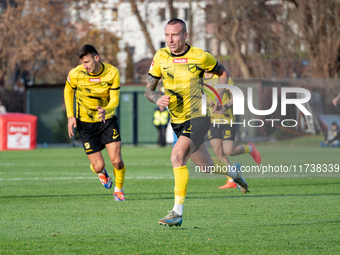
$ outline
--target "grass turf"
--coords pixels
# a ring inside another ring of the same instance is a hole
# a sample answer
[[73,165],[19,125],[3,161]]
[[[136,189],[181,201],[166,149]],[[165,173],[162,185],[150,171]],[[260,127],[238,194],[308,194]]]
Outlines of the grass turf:
[[[340,248],[340,221],[339,212],[340,184],[339,173],[332,173],[329,178],[308,178],[318,176],[311,174],[306,178],[291,178],[289,174],[284,178],[247,178],[251,193],[243,195],[236,189],[219,191],[218,187],[224,184],[226,180],[219,178],[194,178],[190,180],[184,211],[183,226],[168,228],[157,224],[157,220],[165,216],[173,205],[173,190],[174,184],[172,168],[169,161],[171,149],[151,147],[123,147],[122,152],[127,168],[125,187],[126,202],[113,202],[112,190],[105,189],[89,168],[89,164],[82,148],[50,148],[31,151],[0,151],[0,254],[337,254]],[[311,143],[309,137],[287,143],[260,144],[258,148],[261,152],[264,164],[278,165],[316,163],[339,164],[339,149],[323,149]],[[242,155],[232,159],[250,165],[254,164],[250,155]],[[265,174],[254,175],[246,173],[245,177],[271,177]],[[105,151],[108,172],[112,175],[112,169]]]

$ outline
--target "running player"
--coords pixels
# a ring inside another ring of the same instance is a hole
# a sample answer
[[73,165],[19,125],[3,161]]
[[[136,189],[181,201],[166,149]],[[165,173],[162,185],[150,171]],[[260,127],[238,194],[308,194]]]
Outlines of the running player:
[[[209,107],[210,114],[211,118],[211,123],[210,128],[208,132],[208,138],[216,156],[220,160],[230,166],[230,162],[226,156],[234,156],[249,153],[253,158],[257,164],[261,164],[261,156],[253,143],[247,143],[249,145],[235,144],[235,126],[230,125],[231,122],[236,122],[232,111],[233,101],[232,95],[228,89],[226,89],[223,94],[222,99],[222,103],[223,107],[219,112],[215,113],[213,112],[213,108]],[[205,83],[213,87],[218,83],[218,77],[219,76],[205,72]],[[227,176],[227,183],[219,188],[222,189],[237,188],[237,184],[233,180],[233,179]],[[214,124],[214,119],[223,119],[227,124]],[[235,85],[230,76],[227,83],[229,85]],[[210,105],[213,100],[208,96],[208,105]]]
[[[115,179],[114,201],[125,201],[123,186],[125,173],[125,166],[121,154],[121,139],[115,111],[119,104],[120,75],[118,69],[112,65],[100,62],[99,54],[93,45],[85,44],[79,50],[77,54],[82,63],[70,71],[66,83],[64,93],[65,102],[68,120],[68,131],[69,137],[74,136],[73,128],[77,127],[86,154],[91,164],[90,169],[97,174],[101,182],[105,188],[110,189],[112,185],[111,179],[108,174],[105,168],[105,162],[101,152],[106,146],[113,168]],[[76,118],[74,115],[74,91],[76,98]]]
[[[170,120],[174,131],[177,135],[178,139],[171,153],[171,161],[174,173],[175,183],[175,204],[172,211],[166,216],[158,221],[160,224],[168,226],[180,226],[182,222],[183,208],[189,180],[189,173],[186,164],[189,158],[189,156],[196,166],[202,167],[200,168],[225,165],[216,158],[211,158],[207,149],[204,143],[204,136],[208,131],[210,124],[210,117],[206,117],[199,111],[193,110],[200,108],[200,94],[194,94],[199,91],[198,86],[194,87],[190,86],[190,82],[192,78],[203,78],[205,69],[217,75],[226,82],[228,78],[228,74],[224,67],[209,53],[205,52],[201,49],[186,44],[187,35],[185,23],[179,19],[174,19],[169,21],[165,27],[165,36],[168,47],[158,50],[153,59],[150,69],[145,92],[145,96],[149,101],[161,106],[168,107],[170,114]],[[240,185],[241,191],[244,194],[248,192],[248,186],[246,182],[242,177],[240,170],[235,168],[241,168],[238,164],[225,173],[232,177],[236,183]],[[162,78],[165,95],[160,97],[155,90],[160,79]],[[219,110],[220,105],[216,105],[214,110]]]

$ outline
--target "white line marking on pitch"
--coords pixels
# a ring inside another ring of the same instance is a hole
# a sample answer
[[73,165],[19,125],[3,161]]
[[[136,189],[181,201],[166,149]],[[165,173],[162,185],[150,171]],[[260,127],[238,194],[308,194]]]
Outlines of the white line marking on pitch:
[[[0,181],[15,181],[34,180],[65,180],[84,179],[97,179],[97,177],[56,177],[52,178],[10,178],[6,179],[4,178],[0,178]],[[168,178],[172,179],[175,177],[171,176],[160,176],[162,177],[156,176],[130,176],[132,177],[127,176],[126,179],[168,179]]]

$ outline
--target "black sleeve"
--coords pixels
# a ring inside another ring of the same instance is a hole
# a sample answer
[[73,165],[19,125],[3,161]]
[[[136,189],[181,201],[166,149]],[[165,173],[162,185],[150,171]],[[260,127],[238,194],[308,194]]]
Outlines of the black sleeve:
[[340,132],[338,129],[336,136],[331,140],[328,142],[334,142],[332,141],[340,140]]

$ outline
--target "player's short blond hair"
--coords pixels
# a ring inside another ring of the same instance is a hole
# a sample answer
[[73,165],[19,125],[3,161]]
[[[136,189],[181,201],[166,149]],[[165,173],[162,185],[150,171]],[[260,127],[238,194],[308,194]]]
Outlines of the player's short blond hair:
[[168,21],[167,25],[170,25],[181,24],[182,28],[182,32],[185,33],[187,32],[186,24],[183,20],[179,19],[170,19],[172,20]]

